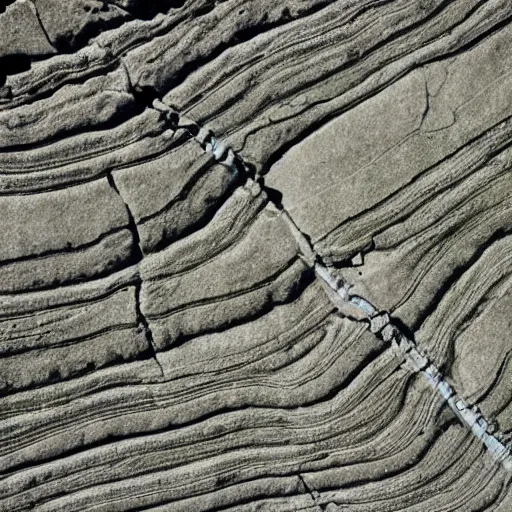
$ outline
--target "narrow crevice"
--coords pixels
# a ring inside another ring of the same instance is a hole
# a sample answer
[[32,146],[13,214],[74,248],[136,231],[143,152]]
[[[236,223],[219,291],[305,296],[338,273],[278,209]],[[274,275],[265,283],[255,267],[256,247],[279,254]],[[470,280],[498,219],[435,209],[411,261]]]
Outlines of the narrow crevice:
[[35,3],[31,0],[29,1],[32,5],[34,13],[39,23],[40,27],[43,32],[48,43],[51,47],[56,48],[51,40],[46,28],[41,19],[39,11]]
[[320,495],[319,492],[314,489],[310,484],[308,484],[304,477],[301,473],[297,473],[297,476],[303,487],[305,491],[311,498],[314,504],[320,512],[322,512],[326,509],[319,503],[319,499]]
[[265,192],[270,201],[280,210],[284,210],[284,207],[282,201],[283,194],[279,190],[269,187],[265,185],[263,177],[259,177],[257,180],[258,183]]
[[419,124],[418,131],[421,132],[425,121],[431,109],[430,100],[431,96],[428,85],[428,81],[425,66],[423,66],[419,69],[421,69],[423,76],[424,81],[425,99],[425,107],[421,115],[421,119]]
[[123,59],[120,59],[120,65],[124,70],[127,78],[129,91],[133,96],[137,104],[141,105],[142,108],[151,108],[154,101],[158,99],[159,96],[155,88],[147,86],[143,87],[135,87],[131,78],[130,72]]
[[[353,320],[366,323],[372,333],[384,342],[384,348],[391,346],[412,374],[420,373],[431,388],[443,398],[460,422],[487,447],[493,458],[503,464],[506,470],[512,472],[512,448],[501,441],[505,438],[503,433],[494,431],[493,425],[485,419],[476,405],[470,405],[455,392],[439,370],[417,346],[414,339],[413,330],[404,325],[399,319],[391,318],[388,313],[379,310],[363,297],[349,294],[351,285],[341,277],[334,274],[333,269],[323,262],[321,257],[316,253],[309,237],[301,231],[292,218],[284,208],[280,191],[265,186],[264,179],[255,172],[254,166],[247,163],[221,140],[216,137],[211,131],[180,114],[173,108],[156,98],[151,105],[173,122],[174,128],[183,128],[198,141],[205,151],[213,153],[215,159],[234,171],[244,173],[251,179],[256,178],[260,186],[276,209],[281,212],[288,224],[291,232],[298,244],[302,259],[315,273],[317,278],[324,282],[340,299],[341,303],[356,310],[362,318],[353,318]],[[491,244],[505,235],[502,230],[497,230],[474,257],[477,258]],[[458,279],[461,269],[454,273],[453,279]],[[334,305],[345,315],[345,310],[341,311],[339,303]]]
[[[142,280],[139,275],[135,285],[135,302],[137,321],[142,327],[146,338],[148,342],[148,346],[151,357],[155,360],[164,378],[164,371],[157,356],[157,352],[151,328],[147,319],[143,313],[141,306],[141,294]],[[118,195],[124,203],[129,220],[128,226],[133,238],[133,251],[132,255],[134,259],[134,264],[138,264],[142,260],[144,253],[140,242],[140,238],[136,222],[130,208],[119,191],[111,172],[107,174],[107,179],[110,186]]]
[[135,286],[136,290],[135,295],[135,303],[137,320],[142,327],[146,338],[148,342],[148,355],[155,361],[159,368],[162,377],[165,377],[165,373],[163,368],[158,358],[156,346],[154,340],[152,331],[148,321],[146,317],[143,313],[141,307],[141,292],[142,280],[139,280]]
[[134,246],[133,251],[134,264],[139,263],[142,259],[143,255],[143,251],[140,244],[140,240],[136,222],[130,208],[119,191],[116,184],[111,172],[108,172],[106,176],[109,184],[111,187],[120,198],[123,202],[128,216],[128,228],[132,234]]

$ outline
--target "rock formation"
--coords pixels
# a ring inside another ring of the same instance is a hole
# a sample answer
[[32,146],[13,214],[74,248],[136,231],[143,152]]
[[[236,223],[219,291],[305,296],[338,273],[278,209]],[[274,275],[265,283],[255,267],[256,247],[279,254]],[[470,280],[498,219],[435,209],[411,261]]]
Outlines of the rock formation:
[[14,0],[0,8],[0,512],[58,512],[91,511],[228,512],[508,512],[512,511],[512,7],[510,0],[160,0]]

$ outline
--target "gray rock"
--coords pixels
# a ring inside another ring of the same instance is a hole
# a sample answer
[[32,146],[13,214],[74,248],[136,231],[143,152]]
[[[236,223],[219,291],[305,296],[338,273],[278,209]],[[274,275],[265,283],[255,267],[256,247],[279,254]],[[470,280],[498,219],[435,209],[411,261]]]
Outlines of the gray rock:
[[57,53],[57,51],[48,39],[44,29],[41,25],[34,4],[30,1],[19,1],[19,0],[6,7],[6,11],[0,14],[0,58],[10,56],[23,55],[33,57],[37,57],[51,55]]
[[512,135],[510,73],[512,38],[509,0],[411,0],[175,1],[16,0],[0,12],[0,493],[0,510],[45,512],[157,510],[175,512],[340,512],[512,510],[510,258]]

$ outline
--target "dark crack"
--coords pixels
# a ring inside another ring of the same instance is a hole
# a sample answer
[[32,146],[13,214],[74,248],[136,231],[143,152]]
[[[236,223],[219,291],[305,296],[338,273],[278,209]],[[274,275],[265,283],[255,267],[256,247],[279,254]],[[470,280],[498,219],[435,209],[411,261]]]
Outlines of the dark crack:
[[[160,369],[163,378],[165,376],[164,371],[157,356],[157,351],[152,331],[148,321],[141,308],[141,294],[142,280],[139,274],[135,287],[135,300],[137,321],[142,327],[146,338],[148,342],[148,346],[150,355],[156,362]],[[124,204],[129,219],[128,224],[128,228],[132,234],[134,246],[134,250],[132,256],[134,260],[134,264],[138,264],[142,260],[144,253],[140,241],[140,237],[135,219],[130,208],[119,191],[111,173],[107,173],[107,179],[109,184],[122,200]]]
[[[387,312],[382,312],[363,297],[349,294],[352,285],[333,273],[333,269],[323,262],[321,257],[315,251],[308,236],[301,231],[282,204],[280,191],[265,186],[263,177],[258,176],[253,166],[247,163],[221,140],[210,130],[199,125],[157,98],[152,101],[152,106],[163,114],[174,129],[183,129],[200,144],[205,151],[213,153],[215,159],[235,172],[246,174],[247,180],[256,179],[266,194],[271,204],[281,212],[298,244],[302,259],[315,271],[316,275],[336,296],[335,305],[342,314],[356,321],[367,323],[371,332],[394,349],[395,353],[403,360],[406,367],[413,373],[421,373],[431,388],[443,398],[459,421],[475,435],[487,448],[495,460],[500,461],[507,471],[512,471],[512,450],[509,444],[504,444],[505,435],[501,432],[495,432],[491,423],[485,419],[476,405],[469,404],[455,392],[434,363],[417,347],[411,330],[397,319],[391,318]],[[299,478],[313,499],[315,490],[309,488],[301,474]],[[429,108],[427,88],[427,105],[423,119]]]
[[309,494],[315,505],[318,509],[319,511],[323,511],[326,509],[319,504],[319,499],[320,495],[319,492],[315,490],[312,486],[308,484],[304,477],[301,473],[298,473],[297,476],[305,490],[306,493]]
[[32,4],[34,11],[36,17],[47,41],[49,45],[55,48],[55,46],[51,40],[46,28],[41,19],[40,14],[37,7],[34,2],[30,0],[31,5]]

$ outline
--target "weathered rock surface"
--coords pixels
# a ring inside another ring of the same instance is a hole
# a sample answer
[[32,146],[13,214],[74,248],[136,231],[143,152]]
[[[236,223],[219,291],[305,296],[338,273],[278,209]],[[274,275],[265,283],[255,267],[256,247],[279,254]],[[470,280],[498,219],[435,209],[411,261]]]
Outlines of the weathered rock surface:
[[0,9],[0,456],[0,511],[70,511],[411,512],[512,511],[512,319],[512,152],[512,12],[509,0],[288,0],[284,2],[235,0],[111,0],[15,0]]

